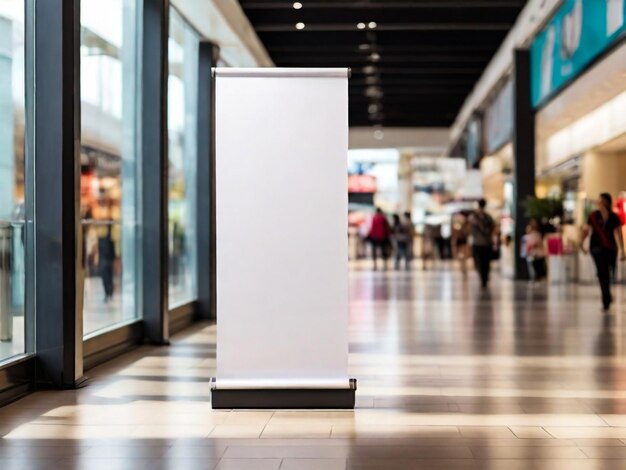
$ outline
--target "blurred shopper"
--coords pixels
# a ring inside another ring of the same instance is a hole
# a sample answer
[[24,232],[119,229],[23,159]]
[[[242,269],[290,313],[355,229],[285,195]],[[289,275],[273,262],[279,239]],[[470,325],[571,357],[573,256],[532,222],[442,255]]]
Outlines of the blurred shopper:
[[114,290],[114,273],[115,251],[115,245],[112,238],[112,226],[109,224],[106,229],[106,234],[98,239],[98,247],[99,271],[102,281],[105,295],[104,302],[107,303],[112,299]]
[[482,199],[478,202],[478,206],[470,218],[473,256],[477,271],[478,271],[483,289],[487,287],[489,282],[491,262],[493,258],[493,238],[495,230],[495,223],[492,217],[485,211],[486,205],[486,201]]
[[407,260],[408,268],[410,268],[410,263],[412,262],[414,254],[414,241],[416,233],[414,224],[412,220],[411,213],[407,211],[404,213],[402,222],[405,224],[408,236],[407,253]]
[[436,235],[434,227],[430,225],[426,225],[423,232],[422,241],[422,247],[421,252],[423,269],[426,270],[428,266],[428,260],[434,260],[436,251],[435,244]]
[[434,242],[437,249],[437,253],[440,260],[446,259],[445,240],[442,231],[442,224],[437,224],[439,225],[434,226],[433,234],[434,238]]
[[185,242],[185,232],[181,223],[177,220],[173,220],[170,225],[171,225],[169,237],[170,247],[169,276],[173,285],[177,286],[182,284],[182,276],[184,272]]
[[604,311],[608,311],[613,301],[610,287],[611,279],[615,274],[618,250],[621,254],[621,261],[626,260],[624,253],[624,242],[621,229],[621,219],[612,211],[612,196],[607,193],[602,193],[597,203],[599,209],[590,214],[587,226],[583,232],[581,247],[583,252],[588,253],[583,244],[591,232],[590,246],[589,250],[596,266],[598,278],[602,294],[602,300]]
[[394,214],[393,218],[392,235],[395,246],[395,269],[400,270],[401,260],[405,259],[405,268],[409,270],[410,264],[408,251],[409,239],[409,234],[407,229],[407,225],[403,222],[398,214]]
[[462,272],[464,277],[467,275],[467,259],[469,256],[469,239],[471,231],[471,225],[468,218],[465,214],[461,213],[457,215],[457,220],[454,226],[453,235],[455,251],[455,255],[460,263]]
[[369,226],[364,218],[359,224],[357,228],[357,259],[362,259],[366,257],[367,253],[367,249],[366,249],[369,231]]
[[532,219],[529,224],[526,230],[526,234],[524,238],[524,244],[525,248],[524,252],[527,263],[531,281],[538,281],[544,279],[547,273],[546,253],[544,243],[543,235],[540,229],[539,223],[536,219]]
[[380,208],[377,208],[371,224],[369,235],[369,239],[372,246],[372,254],[374,265],[374,269],[377,269],[377,263],[378,253],[380,252],[383,262],[383,268],[387,270],[387,261],[390,253],[391,243],[391,229],[386,217]]

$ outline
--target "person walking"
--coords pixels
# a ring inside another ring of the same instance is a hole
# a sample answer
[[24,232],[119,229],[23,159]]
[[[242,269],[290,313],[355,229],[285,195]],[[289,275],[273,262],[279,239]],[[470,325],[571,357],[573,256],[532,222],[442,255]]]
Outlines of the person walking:
[[423,237],[422,251],[423,267],[425,271],[428,267],[428,261],[432,259],[431,267],[435,268],[437,254],[436,241],[437,234],[436,230],[436,226],[432,225],[425,225]]
[[464,279],[467,276],[468,241],[471,234],[471,225],[467,216],[460,212],[457,216],[457,221],[454,226],[453,233],[455,252],[455,256],[459,261]]
[[112,227],[110,223],[106,228],[106,234],[98,239],[98,248],[99,270],[103,285],[104,291],[104,302],[107,303],[112,299],[114,290],[114,273],[115,251],[115,246],[112,237]]
[[547,274],[546,253],[544,243],[543,235],[541,232],[539,224],[536,219],[532,219],[529,224],[526,230],[526,235],[524,236],[525,254],[531,281],[533,282],[543,280]]
[[400,270],[401,259],[405,259],[405,268],[409,270],[410,264],[408,250],[408,235],[406,223],[403,222],[398,214],[394,214],[393,216],[392,237],[395,244],[395,269]]
[[372,246],[372,254],[375,271],[377,268],[377,255],[379,251],[383,260],[383,268],[387,270],[387,262],[390,250],[390,244],[391,229],[386,217],[380,208],[377,208],[373,218],[368,237]]
[[470,217],[472,245],[473,256],[476,268],[480,276],[481,284],[483,289],[487,287],[489,282],[491,262],[493,258],[493,238],[495,230],[495,223],[492,217],[486,211],[486,201],[482,198],[478,203],[478,207]]
[[414,255],[414,241],[416,232],[414,224],[412,220],[411,213],[407,211],[404,213],[403,224],[405,225],[408,239],[407,248],[407,256],[406,261],[407,265],[407,269],[409,269]]
[[587,254],[588,250],[584,246],[585,239],[591,234],[589,250],[596,266],[598,280],[600,285],[602,296],[602,303],[604,311],[608,311],[613,301],[610,287],[611,279],[615,274],[618,250],[621,254],[620,258],[623,262],[626,258],[624,251],[624,241],[621,228],[621,219],[613,212],[612,196],[607,193],[602,193],[597,203],[598,209],[590,214],[587,225],[583,231],[581,246],[583,253]]

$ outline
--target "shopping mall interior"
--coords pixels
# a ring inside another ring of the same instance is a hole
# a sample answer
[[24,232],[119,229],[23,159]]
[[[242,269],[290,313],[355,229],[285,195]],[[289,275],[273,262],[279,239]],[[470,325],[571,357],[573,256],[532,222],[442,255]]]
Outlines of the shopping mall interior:
[[609,470],[626,469],[626,75],[626,0],[0,0],[0,469],[99,469],[334,470],[338,469]]

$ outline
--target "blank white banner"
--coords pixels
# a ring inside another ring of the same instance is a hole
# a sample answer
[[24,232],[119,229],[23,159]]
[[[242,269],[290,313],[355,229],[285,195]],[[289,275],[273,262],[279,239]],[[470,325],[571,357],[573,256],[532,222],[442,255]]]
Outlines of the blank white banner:
[[347,191],[348,107],[348,69],[219,69],[215,71],[216,98],[216,209],[217,283],[217,388],[290,388],[302,383],[305,388],[349,386],[348,376]]

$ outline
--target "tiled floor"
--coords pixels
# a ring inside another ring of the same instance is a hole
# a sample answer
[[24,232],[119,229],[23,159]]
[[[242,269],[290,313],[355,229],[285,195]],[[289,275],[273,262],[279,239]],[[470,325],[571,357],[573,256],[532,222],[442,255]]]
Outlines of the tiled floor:
[[176,338],[171,348],[143,348],[90,372],[92,384],[79,391],[37,393],[0,410],[0,469],[204,469],[280,469],[315,470],[356,469],[593,470],[626,469],[626,381],[624,292],[617,291],[618,305],[610,315],[602,315],[595,286],[529,286],[496,279],[488,292],[479,292],[474,276],[465,282],[460,274],[443,271],[390,273],[354,272],[351,277],[351,374],[359,379],[358,409],[353,412],[329,411],[269,411],[213,412],[209,402],[209,381],[215,366],[215,326],[202,325]]

